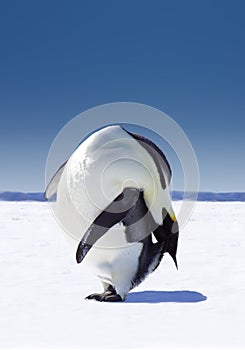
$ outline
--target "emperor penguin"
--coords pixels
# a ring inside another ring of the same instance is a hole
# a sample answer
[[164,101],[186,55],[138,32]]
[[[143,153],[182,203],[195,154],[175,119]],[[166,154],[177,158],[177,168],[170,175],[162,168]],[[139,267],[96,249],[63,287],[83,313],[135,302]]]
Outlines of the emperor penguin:
[[77,148],[66,162],[60,167],[47,186],[45,193],[45,198],[50,200],[56,193],[55,214],[67,237],[72,244],[77,263],[83,263],[93,269],[103,286],[103,292],[90,294],[86,299],[93,299],[106,302],[117,302],[125,300],[129,291],[143,281],[145,277],[156,269],[165,253],[170,254],[177,268],[176,255],[179,235],[178,224],[171,203],[170,185],[171,177],[171,168],[162,150],[152,141],[144,136],[130,132],[120,125],[109,125],[95,132],[84,140]]

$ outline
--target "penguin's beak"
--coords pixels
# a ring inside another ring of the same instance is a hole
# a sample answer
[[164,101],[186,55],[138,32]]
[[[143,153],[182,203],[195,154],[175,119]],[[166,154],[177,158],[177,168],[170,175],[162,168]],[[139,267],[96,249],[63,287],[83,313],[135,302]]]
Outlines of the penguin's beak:
[[177,251],[178,239],[178,233],[174,233],[176,234],[172,234],[168,239],[166,243],[166,249],[165,251],[169,253],[169,254],[172,258],[174,262],[177,269],[178,269],[178,265],[176,255]]

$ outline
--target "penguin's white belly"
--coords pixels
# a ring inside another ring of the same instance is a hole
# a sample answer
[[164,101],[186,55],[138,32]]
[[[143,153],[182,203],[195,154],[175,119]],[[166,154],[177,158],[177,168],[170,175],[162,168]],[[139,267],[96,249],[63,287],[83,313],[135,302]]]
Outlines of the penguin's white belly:
[[113,285],[116,289],[117,293],[124,297],[126,296],[132,285],[132,282],[138,270],[139,259],[143,246],[143,244],[139,242],[135,243],[128,243],[125,238],[124,229],[122,225],[116,225],[116,227],[110,229],[104,237],[103,237],[92,247],[84,260],[84,263],[95,270],[96,274],[102,282]]

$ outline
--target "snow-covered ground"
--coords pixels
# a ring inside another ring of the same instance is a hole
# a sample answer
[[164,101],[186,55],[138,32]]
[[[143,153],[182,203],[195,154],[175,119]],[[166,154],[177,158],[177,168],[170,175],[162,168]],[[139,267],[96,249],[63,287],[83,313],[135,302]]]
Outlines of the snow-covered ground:
[[[47,203],[37,202],[0,202],[0,347],[5,348],[118,348],[157,348],[223,347],[227,348],[245,347],[245,334],[244,330],[245,316],[245,202],[198,202],[193,216],[180,235],[178,255],[179,270],[177,271],[170,257],[166,255],[158,269],[144,282],[130,293],[125,303],[101,303],[93,301],[84,301],[84,297],[92,292],[100,291],[101,287],[97,279],[84,269],[83,264],[77,265],[68,245],[51,213]],[[174,202],[174,207],[178,208],[182,202]]]

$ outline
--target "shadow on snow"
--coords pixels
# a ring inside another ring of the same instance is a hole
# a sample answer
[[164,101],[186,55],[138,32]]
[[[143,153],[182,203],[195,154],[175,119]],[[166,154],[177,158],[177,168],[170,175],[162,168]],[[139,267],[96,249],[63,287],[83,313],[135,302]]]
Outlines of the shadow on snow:
[[208,298],[199,292],[185,290],[183,291],[151,291],[135,292],[129,293],[125,303],[165,303],[169,302],[182,303],[195,303],[204,301]]

